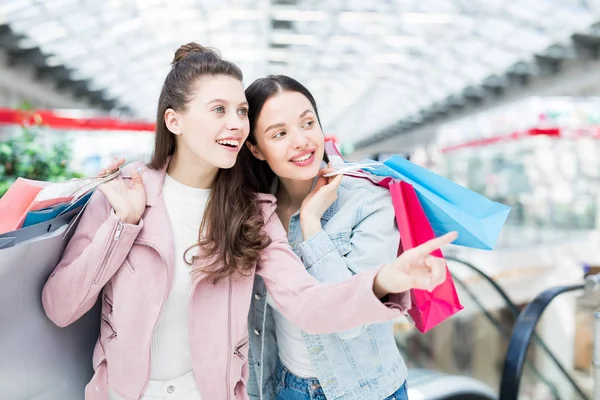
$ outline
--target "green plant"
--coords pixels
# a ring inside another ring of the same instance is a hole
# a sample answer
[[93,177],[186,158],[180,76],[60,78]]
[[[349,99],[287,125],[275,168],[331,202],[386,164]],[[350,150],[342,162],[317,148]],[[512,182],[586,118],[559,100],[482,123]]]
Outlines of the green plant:
[[43,121],[34,118],[35,124],[22,124],[20,132],[0,141],[0,197],[5,194],[8,189],[17,178],[21,177],[36,180],[58,182],[83,176],[69,167],[68,161],[72,153],[70,145],[64,138],[56,138],[50,143],[43,141],[39,138],[39,131],[43,125]]

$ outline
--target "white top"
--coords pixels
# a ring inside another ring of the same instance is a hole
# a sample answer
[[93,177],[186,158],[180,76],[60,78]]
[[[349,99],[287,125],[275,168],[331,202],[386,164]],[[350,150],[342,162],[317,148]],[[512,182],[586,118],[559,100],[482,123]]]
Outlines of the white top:
[[[175,262],[173,281],[168,297],[153,333],[151,345],[151,380],[170,380],[184,375],[192,371],[192,367],[189,332],[189,302],[192,288],[191,267],[184,262],[183,256],[186,249],[198,242],[199,229],[211,189],[201,189],[185,186],[166,174],[163,189],[163,197],[170,220],[174,238]],[[192,249],[190,253],[195,254],[196,250]]]
[[314,367],[311,362],[301,329],[292,323],[281,314],[278,310],[270,295],[267,295],[267,303],[273,308],[279,358],[284,366],[295,375],[302,378],[314,378],[317,376]]

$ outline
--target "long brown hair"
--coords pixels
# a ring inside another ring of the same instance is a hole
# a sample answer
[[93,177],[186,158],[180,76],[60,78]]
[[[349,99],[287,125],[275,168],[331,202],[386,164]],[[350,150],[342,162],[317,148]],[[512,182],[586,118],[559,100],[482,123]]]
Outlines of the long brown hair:
[[[219,169],[214,183],[199,230],[198,243],[186,250],[183,256],[186,263],[193,265],[197,258],[207,262],[200,269],[208,274],[208,279],[215,283],[232,275],[240,274],[246,277],[260,261],[260,252],[269,245],[269,240],[263,230],[264,222],[259,203],[256,199],[257,185],[253,177],[244,166],[247,161],[238,160],[232,169]],[[198,89],[198,80],[203,77],[228,76],[243,81],[243,75],[240,69],[233,63],[223,59],[217,51],[192,42],[181,46],[175,53],[171,68],[165,80],[159,97],[154,151],[148,167],[152,169],[162,169],[176,150],[175,135],[169,131],[165,123],[164,116],[167,109],[183,113]],[[188,261],[187,253],[196,247],[200,251]],[[197,276],[201,272],[193,269],[192,274]]]

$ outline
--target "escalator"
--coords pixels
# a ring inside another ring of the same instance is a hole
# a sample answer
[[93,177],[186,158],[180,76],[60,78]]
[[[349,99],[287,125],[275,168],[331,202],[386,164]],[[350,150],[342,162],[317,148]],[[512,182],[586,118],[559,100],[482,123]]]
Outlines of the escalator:
[[[544,341],[535,332],[535,326],[542,312],[549,302],[547,294],[541,302],[542,307],[534,301],[521,312],[521,306],[513,303],[502,288],[482,271],[467,262],[451,257],[447,257],[461,300],[465,308],[462,312],[424,335],[406,323],[396,326],[396,339],[409,367],[409,395],[411,400],[476,400],[483,399],[518,400],[552,400],[591,399],[591,393],[581,386]],[[570,288],[577,291],[581,286]]]

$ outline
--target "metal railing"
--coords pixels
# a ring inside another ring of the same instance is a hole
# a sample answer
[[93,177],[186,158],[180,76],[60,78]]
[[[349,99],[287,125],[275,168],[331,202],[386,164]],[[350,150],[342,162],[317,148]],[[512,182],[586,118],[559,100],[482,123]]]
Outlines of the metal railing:
[[[491,285],[500,296],[513,317],[517,319],[512,336],[514,338],[514,332],[518,329],[520,317],[522,314],[517,306],[510,298],[504,290],[494,279],[477,267],[469,262],[453,256],[447,256],[445,260],[456,262],[469,268]],[[548,346],[537,334],[534,329],[531,334],[529,340],[533,339],[536,344],[546,353],[553,363],[562,373],[582,399],[588,400],[583,390]],[[556,386],[552,384],[542,377],[535,368],[533,370],[538,376],[550,389],[556,395]],[[507,397],[506,399],[514,400],[518,397]],[[504,363],[505,367],[508,360],[508,351],[507,358]],[[600,288],[600,277],[598,286]],[[525,366],[522,364],[521,369]],[[523,362],[525,363],[525,358]]]
[[[510,340],[501,378],[499,400],[514,400],[518,398],[522,374],[529,346],[532,339],[535,335],[535,329],[543,313],[550,303],[557,297],[563,294],[584,289],[584,283],[581,284],[557,287],[548,289],[544,291],[534,299],[531,303],[527,305],[518,318]],[[580,398],[587,400],[590,399],[566,370],[560,361],[556,360],[556,365],[570,382]]]

